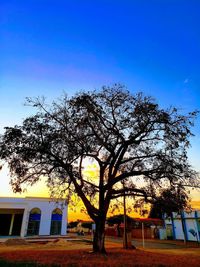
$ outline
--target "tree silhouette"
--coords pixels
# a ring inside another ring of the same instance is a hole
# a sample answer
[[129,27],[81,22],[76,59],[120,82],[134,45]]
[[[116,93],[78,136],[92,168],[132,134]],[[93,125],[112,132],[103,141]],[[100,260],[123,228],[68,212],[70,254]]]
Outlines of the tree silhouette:
[[[117,226],[116,231],[117,229],[117,235],[119,238],[120,234],[120,226],[123,222],[124,225],[123,228],[124,226],[124,231],[125,231],[129,230],[129,232],[131,231],[132,227],[132,226],[134,223],[134,219],[130,217],[127,215],[121,214],[117,214],[119,215],[114,215],[108,218],[107,217],[106,223],[107,221],[108,225],[112,225],[116,224]],[[127,241],[127,240],[125,241],[125,238],[127,238],[127,235],[126,237],[124,236],[124,242],[128,242]],[[124,244],[126,245],[127,248],[128,246],[128,244]],[[129,228],[125,230],[125,227],[127,228]],[[126,234],[128,233],[123,233]],[[125,221],[125,225],[124,223]]]
[[[168,184],[182,183],[195,185],[197,181],[197,175],[191,168],[187,160],[187,149],[189,145],[189,139],[192,134],[190,129],[197,112],[193,112],[186,115],[180,115],[176,108],[162,109],[151,97],[147,97],[140,93],[132,95],[121,85],[117,84],[112,87],[103,87],[100,91],[83,92],[69,98],[65,95],[59,100],[54,102],[48,107],[43,99],[28,99],[28,103],[37,109],[37,113],[33,116],[26,118],[21,126],[7,127],[0,144],[0,158],[8,162],[12,179],[11,184],[15,192],[21,192],[23,185],[32,185],[44,176],[53,195],[70,197],[75,192],[81,199],[89,215],[96,225],[92,249],[96,252],[105,253],[104,239],[105,235],[105,225],[106,217],[111,201],[125,195],[148,200],[155,197],[158,188]],[[95,179],[85,176],[83,171],[88,163],[96,163],[98,172]]]
[[189,209],[190,208],[189,201],[190,200],[188,195],[186,191],[183,187],[177,187],[171,186],[173,187],[162,190],[161,194],[155,199],[150,211],[149,216],[151,218],[158,218],[162,219],[164,215],[166,215],[171,217],[172,213],[173,212],[177,212],[179,213],[185,209]]

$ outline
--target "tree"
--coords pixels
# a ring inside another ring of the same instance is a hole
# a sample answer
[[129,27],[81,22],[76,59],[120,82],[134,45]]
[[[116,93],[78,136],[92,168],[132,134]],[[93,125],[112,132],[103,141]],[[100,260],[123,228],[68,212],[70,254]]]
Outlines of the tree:
[[[1,138],[0,149],[0,158],[8,163],[11,175],[11,184],[15,192],[21,192],[23,185],[32,185],[42,177],[46,177],[48,185],[53,195],[59,194],[70,196],[75,192],[81,199],[89,215],[96,225],[93,243],[94,252],[105,253],[104,239],[105,235],[105,225],[106,217],[111,201],[123,196],[132,196],[136,198],[140,197],[148,200],[155,197],[158,188],[168,184],[182,183],[195,185],[197,181],[197,176],[187,161],[187,149],[189,145],[189,139],[192,134],[190,129],[197,112],[193,112],[186,115],[180,115],[176,108],[162,109],[151,97],[147,97],[140,93],[132,95],[121,85],[116,84],[112,87],[104,87],[99,91],[83,92],[69,98],[65,95],[59,100],[54,102],[48,107],[43,99],[27,99],[28,103],[37,109],[36,115],[24,119],[22,126],[7,127],[5,132]],[[98,171],[96,179],[92,179],[84,175],[84,170],[87,162],[96,162]]]
[[158,218],[162,219],[164,215],[170,217],[173,222],[173,212],[177,212],[181,216],[181,220],[184,237],[184,240],[186,243],[187,237],[185,226],[183,222],[183,215],[182,213],[184,209],[190,209],[189,201],[190,201],[188,194],[185,189],[184,187],[179,184],[178,186],[171,186],[171,188],[166,189],[162,190],[161,194],[155,199],[150,211],[149,217],[154,218]]
[[73,222],[69,222],[67,226],[67,227],[71,229],[72,228],[76,228],[79,222],[80,221],[71,221]]
[[[117,215],[112,216],[108,218],[107,217],[106,223],[107,221],[108,225],[112,225],[112,227],[115,223],[117,225],[116,229],[117,231],[117,235],[119,238],[120,234],[120,226],[123,222],[124,226],[123,224],[124,230],[123,228],[124,234],[124,238],[123,243],[124,241],[124,247],[127,248],[128,248],[127,233],[127,228],[131,231],[134,220],[132,218],[125,214],[119,214]],[[125,228],[126,226],[126,230]],[[125,235],[126,233],[126,237]],[[127,223],[124,223],[125,222]],[[132,245],[131,246],[132,248]]]
[[91,230],[92,228],[92,226],[93,222],[82,222],[82,226],[83,228],[87,228]]
[[173,185],[173,187],[162,190],[161,194],[155,199],[150,211],[149,216],[151,218],[158,218],[162,219],[164,214],[171,217],[172,213],[173,212],[177,212],[179,213],[185,209],[186,209],[190,208],[189,203],[189,197],[187,193],[183,187],[174,187]]
[[[106,219],[108,220],[106,220],[109,225],[119,224],[120,225],[122,223],[124,223],[124,214],[117,214],[119,215],[114,215],[108,218]],[[127,222],[131,224],[134,220],[135,219],[133,219],[127,215],[126,216]]]

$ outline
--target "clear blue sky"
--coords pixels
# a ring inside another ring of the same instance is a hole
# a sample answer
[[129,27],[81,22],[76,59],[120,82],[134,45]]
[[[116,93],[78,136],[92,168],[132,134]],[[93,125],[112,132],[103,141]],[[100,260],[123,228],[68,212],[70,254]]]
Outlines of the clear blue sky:
[[[30,110],[22,105],[26,96],[37,96],[42,95],[47,96],[50,100],[61,95],[64,90],[70,94],[82,89],[92,89],[118,82],[125,84],[131,92],[142,91],[155,97],[161,106],[166,106],[174,105],[180,108],[185,112],[195,109],[200,109],[200,0],[158,0],[102,1],[34,0],[0,0],[0,133],[4,126],[20,123],[21,119],[26,117]],[[200,119],[198,119],[194,131],[196,136],[192,141],[192,147],[189,153],[192,164],[200,170]]]

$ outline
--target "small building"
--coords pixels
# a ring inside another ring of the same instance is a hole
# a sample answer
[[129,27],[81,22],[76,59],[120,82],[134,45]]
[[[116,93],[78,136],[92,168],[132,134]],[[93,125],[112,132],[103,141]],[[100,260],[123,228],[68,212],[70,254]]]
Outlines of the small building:
[[[131,234],[131,238],[142,238],[142,230],[144,235],[145,239],[154,239],[159,238],[159,229],[163,227],[164,223],[164,221],[160,219],[150,218],[131,218],[128,220],[130,220],[127,224],[127,231],[132,233]],[[118,223],[120,224],[115,224],[112,226],[106,225],[106,235],[111,236],[123,236],[124,230],[124,223]]]
[[200,211],[196,210],[195,211],[189,212],[184,211],[179,214],[180,213],[177,213],[173,212],[171,217],[169,217],[165,218],[165,229],[164,233],[162,230],[162,239],[172,239],[176,240],[195,241],[200,242]]
[[67,205],[64,200],[54,201],[49,198],[34,197],[16,198],[4,197],[0,197],[0,236],[13,237],[17,236],[21,237],[36,236],[65,235],[66,235],[67,225]]

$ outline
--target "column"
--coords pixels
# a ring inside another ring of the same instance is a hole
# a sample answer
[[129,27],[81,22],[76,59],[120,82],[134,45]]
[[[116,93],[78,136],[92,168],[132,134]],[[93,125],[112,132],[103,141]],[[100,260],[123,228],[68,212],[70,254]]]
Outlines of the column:
[[14,222],[15,214],[12,214],[10,226],[9,231],[9,236],[12,235],[13,226]]

